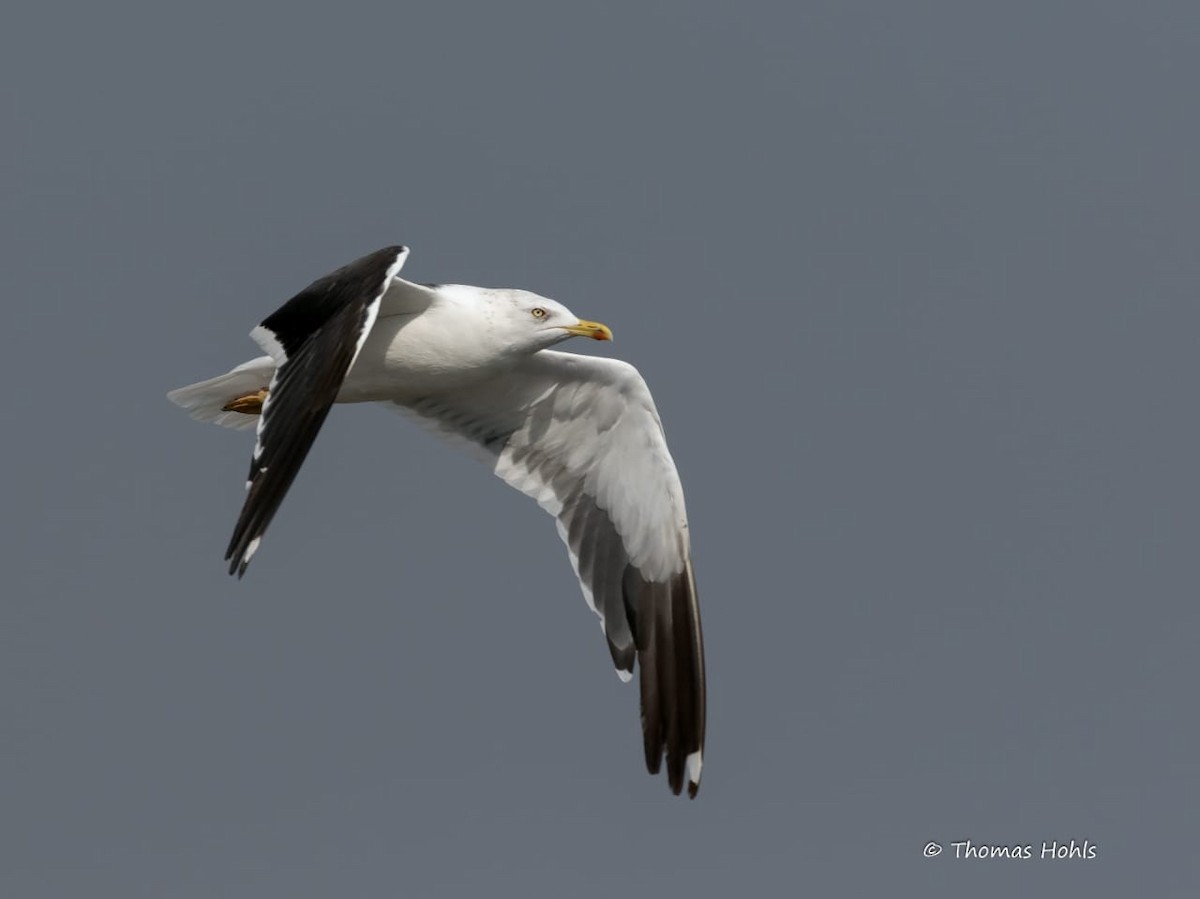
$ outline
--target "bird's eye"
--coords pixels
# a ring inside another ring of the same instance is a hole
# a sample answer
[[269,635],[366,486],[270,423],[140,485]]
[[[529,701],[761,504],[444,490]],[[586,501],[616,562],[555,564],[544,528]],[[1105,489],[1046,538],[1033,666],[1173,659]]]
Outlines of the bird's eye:
[[547,312],[544,308],[540,307],[534,307],[531,311],[531,315],[536,319],[542,320],[547,316]]

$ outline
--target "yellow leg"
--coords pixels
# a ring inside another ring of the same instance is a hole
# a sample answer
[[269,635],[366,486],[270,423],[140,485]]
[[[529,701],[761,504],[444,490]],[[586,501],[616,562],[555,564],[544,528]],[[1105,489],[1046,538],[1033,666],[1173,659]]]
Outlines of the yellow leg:
[[261,414],[263,403],[268,393],[268,389],[264,388],[256,392],[235,398],[222,407],[224,411],[232,411],[252,415]]

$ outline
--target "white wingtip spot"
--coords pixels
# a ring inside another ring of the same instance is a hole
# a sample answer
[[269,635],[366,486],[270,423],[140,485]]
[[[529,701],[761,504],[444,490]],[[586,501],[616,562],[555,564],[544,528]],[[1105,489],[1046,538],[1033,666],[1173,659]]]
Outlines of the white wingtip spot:
[[247,546],[242,559],[242,565],[248,565],[259,545],[261,540],[261,536],[252,539]]
[[699,786],[702,767],[702,751],[698,750],[688,755],[685,763],[686,767],[686,775],[689,782],[694,785]]
[[618,668],[616,672],[622,683],[627,683],[631,681],[633,677],[633,672]]

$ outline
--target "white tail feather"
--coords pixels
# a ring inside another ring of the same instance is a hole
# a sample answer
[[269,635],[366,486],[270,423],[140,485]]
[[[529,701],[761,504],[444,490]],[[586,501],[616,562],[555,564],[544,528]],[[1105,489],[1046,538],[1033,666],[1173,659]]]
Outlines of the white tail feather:
[[168,399],[183,408],[195,419],[234,429],[248,429],[257,425],[259,416],[239,412],[225,411],[223,407],[237,397],[253,393],[268,386],[275,371],[275,361],[269,356],[263,356],[244,363],[222,375],[170,391],[167,395]]

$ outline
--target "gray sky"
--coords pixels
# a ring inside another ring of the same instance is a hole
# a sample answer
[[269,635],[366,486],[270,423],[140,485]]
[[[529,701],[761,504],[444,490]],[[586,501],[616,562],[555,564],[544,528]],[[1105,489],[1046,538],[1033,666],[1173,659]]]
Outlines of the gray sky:
[[[1198,797],[1197,407],[1200,13],[1194,3],[410,3],[287,5],[21,4],[0,32],[5,333],[4,600],[0,607],[0,894],[15,897],[109,897],[971,895],[1195,895],[1200,879],[1194,844]],[[243,583],[227,577],[220,558],[242,497],[250,438],[189,421],[162,394],[255,355],[249,328],[310,280],[358,255],[397,241],[411,245],[410,278],[535,289],[613,327],[612,353],[639,366],[654,390],[687,491],[709,658],[709,741],[701,797],[680,801],[642,770],[636,689],[619,683],[548,518],[477,464],[379,408],[337,408]],[[952,840],[994,845],[1091,840],[1095,860],[954,860]]]

